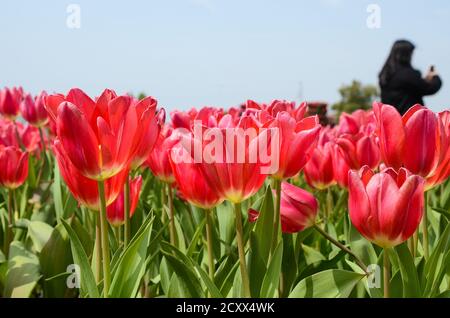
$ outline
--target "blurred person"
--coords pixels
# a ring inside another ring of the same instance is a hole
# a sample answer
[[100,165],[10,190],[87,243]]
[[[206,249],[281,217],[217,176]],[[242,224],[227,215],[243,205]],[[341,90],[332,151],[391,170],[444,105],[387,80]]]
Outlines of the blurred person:
[[423,96],[432,95],[439,91],[442,85],[441,80],[433,65],[430,68],[424,79],[419,71],[413,68],[411,64],[412,57],[415,47],[410,41],[404,40],[397,40],[394,44],[388,57],[379,75],[379,83],[381,90],[381,97],[382,103],[394,106],[402,115],[412,106],[416,104],[424,105]]

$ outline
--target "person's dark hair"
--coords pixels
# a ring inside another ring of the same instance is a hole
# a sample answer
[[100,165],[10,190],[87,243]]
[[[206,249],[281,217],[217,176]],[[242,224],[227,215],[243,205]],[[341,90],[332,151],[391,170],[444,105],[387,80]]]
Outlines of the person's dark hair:
[[414,44],[409,41],[405,40],[397,40],[393,45],[390,53],[379,75],[379,82],[381,87],[385,86],[389,81],[392,77],[395,72],[401,67],[411,67],[412,54],[415,48]]

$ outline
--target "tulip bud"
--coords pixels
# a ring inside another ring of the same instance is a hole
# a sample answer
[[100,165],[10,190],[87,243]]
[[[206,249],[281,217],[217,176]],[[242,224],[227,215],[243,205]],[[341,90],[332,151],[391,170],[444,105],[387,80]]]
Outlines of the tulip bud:
[[28,175],[28,152],[22,152],[19,148],[12,146],[6,146],[0,145],[0,185],[5,187],[9,189],[15,189],[24,183]]
[[45,125],[48,121],[48,117],[47,112],[44,106],[44,101],[47,95],[45,91],[44,91],[35,98],[35,99],[28,93],[23,100],[20,105],[20,111],[24,119],[32,125],[36,127],[41,127]]
[[[318,209],[318,203],[315,197],[310,193],[287,182],[283,182],[281,186],[281,202],[280,212],[282,233],[296,233],[314,225]],[[253,209],[249,209],[248,214],[248,218],[250,222],[256,222],[259,216],[259,212]]]

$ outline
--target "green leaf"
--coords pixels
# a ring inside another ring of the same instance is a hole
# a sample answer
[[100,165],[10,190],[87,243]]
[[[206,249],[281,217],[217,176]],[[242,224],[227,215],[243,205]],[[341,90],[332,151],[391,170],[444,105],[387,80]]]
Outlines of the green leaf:
[[220,240],[223,244],[221,246],[221,254],[227,254],[231,248],[232,241],[235,237],[235,219],[232,207],[228,202],[226,202],[216,207],[216,213],[219,225],[219,230]]
[[259,250],[262,259],[265,263],[267,265],[269,259],[269,255],[272,247],[272,243],[274,232],[274,204],[271,187],[268,185],[259,213],[260,213],[258,219],[256,223],[254,232],[259,246],[258,250]]
[[280,240],[273,254],[262,284],[260,296],[263,298],[272,298],[276,296],[279,284],[279,280],[281,275],[281,269],[283,254],[283,240]]
[[[168,263],[172,268],[174,272],[177,277],[179,285],[181,285],[185,293],[194,298],[203,297],[204,295],[199,279],[192,264],[190,260],[177,249],[169,244],[161,241],[161,250],[165,257]],[[169,286],[169,292],[171,289]]]
[[186,280],[180,280],[178,276],[175,274],[171,277],[169,285],[167,296],[170,298],[188,298],[192,297],[190,293],[189,288],[186,284]]
[[435,248],[431,254],[425,265],[424,273],[425,277],[425,288],[424,295],[430,297],[436,295],[440,286],[442,278],[445,273],[446,259],[447,255],[450,245],[450,222],[441,236]]
[[326,260],[326,257],[318,251],[315,249],[309,246],[302,244],[301,245],[301,246],[303,250],[305,259],[306,259],[306,264],[308,265],[313,264]]
[[149,216],[143,225],[144,228],[139,230],[137,234],[130,243],[130,244],[120,257],[117,264],[117,268],[114,273],[109,293],[109,296],[115,298],[130,298],[136,296],[141,280],[145,273],[147,253],[147,248],[149,244],[152,229],[153,219]]
[[94,275],[91,269],[86,253],[80,240],[75,232],[71,227],[65,220],[61,219],[61,222],[66,230],[69,236],[71,245],[71,249],[73,257],[74,262],[80,267],[80,281],[81,293],[89,295],[89,297],[94,298],[98,298],[100,297],[95,280]]
[[195,264],[195,267],[198,273],[203,281],[209,292],[213,298],[223,298],[223,296],[220,292],[220,291],[214,283],[209,277],[203,269],[197,264]]
[[37,256],[25,249],[24,245],[18,241],[14,241],[10,244],[10,248],[7,267],[4,294],[5,297],[16,298],[25,298],[30,296],[41,276],[40,274],[39,263]]
[[203,229],[205,225],[206,221],[206,219],[204,219],[198,226],[194,234],[187,250],[186,254],[188,257],[192,257],[197,247],[198,242],[202,236]]
[[418,276],[414,262],[411,254],[408,248],[405,243],[403,243],[395,248],[396,253],[398,257],[398,261],[401,273],[403,285],[403,297],[408,298],[421,297],[421,289]]
[[[87,256],[89,257],[92,253],[94,244],[94,241],[87,230],[85,225],[84,225],[79,221],[77,217],[71,217],[69,223],[74,232],[75,232],[83,247]],[[95,213],[99,213],[97,212],[92,212]]]
[[[51,235],[50,238],[42,249],[39,258],[41,267],[41,271],[45,279],[49,279],[67,271],[67,268],[73,261],[70,242],[67,232],[61,223],[56,226]],[[58,276],[60,277],[49,280],[45,280],[43,284],[44,293],[45,297],[62,297],[66,296],[67,289],[66,276]]]
[[319,272],[300,281],[288,297],[293,298],[344,298],[348,297],[356,285],[365,275],[349,271],[337,269],[331,269],[325,271]]
[[28,234],[32,241],[35,248],[37,252],[41,252],[42,249],[47,242],[50,238],[53,231],[52,227],[46,223],[39,221],[31,221],[28,226]]
[[435,207],[431,207],[431,209],[439,213],[440,213],[448,219],[446,220],[450,220],[450,210],[444,209],[446,208]]
[[291,289],[294,283],[298,273],[298,264],[297,259],[295,254],[294,241],[294,236],[291,234],[283,234],[283,258],[282,262],[283,284],[283,295],[279,295],[279,297],[286,297]]
[[249,275],[251,296],[255,297],[259,297],[261,290],[261,286],[264,278],[264,274],[266,271],[266,266],[265,262],[262,258],[255,232],[250,232],[250,248],[248,256],[248,260],[247,264]]
[[0,249],[0,264],[5,262],[6,260],[6,258],[2,251]]
[[60,221],[61,218],[62,220],[64,213],[61,183],[61,176],[59,170],[58,165],[55,160],[54,173],[54,180],[52,186],[53,198],[55,210],[56,218],[57,222],[61,222]]

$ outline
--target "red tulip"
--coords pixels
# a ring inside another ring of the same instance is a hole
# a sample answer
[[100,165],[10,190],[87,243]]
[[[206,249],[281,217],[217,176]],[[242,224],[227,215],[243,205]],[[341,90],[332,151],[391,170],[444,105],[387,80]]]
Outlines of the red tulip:
[[154,147],[153,151],[151,152],[146,161],[146,164],[150,169],[155,176],[162,181],[168,183],[173,183],[175,180],[170,163],[169,159],[169,155],[172,148],[178,141],[178,138],[173,133],[173,129],[166,125],[164,125]]
[[131,96],[117,96],[112,90],[106,90],[95,102],[79,89],[72,89],[64,99],[61,95],[49,96],[46,100],[46,106],[47,110],[57,125],[57,137],[60,141],[64,151],[81,174],[91,179],[104,180],[135,164],[135,160],[141,161],[143,156],[148,150],[145,146],[148,142],[145,138],[151,139],[155,136],[148,130],[152,127],[152,121],[156,120],[155,111],[156,104],[150,97],[135,103]]
[[[296,233],[314,225],[318,209],[318,203],[315,197],[310,193],[287,182],[282,182],[281,191],[281,207],[280,211],[281,219],[281,228],[284,233]],[[251,209],[249,211],[249,221],[254,222],[258,219],[259,215],[258,211]]]
[[348,184],[348,172],[349,172],[351,168],[348,164],[346,158],[346,156],[343,150],[339,145],[335,144],[333,144],[333,156],[332,160],[333,164],[333,175],[335,180],[338,184],[340,186],[344,188],[346,188]]
[[297,122],[289,113],[283,111],[278,113],[275,119],[265,124],[265,127],[278,128],[280,136],[279,159],[279,168],[273,175],[274,178],[279,179],[283,179],[292,177],[299,173],[310,158],[317,143],[321,127],[316,116],[304,118]]
[[[446,115],[437,115],[423,106],[417,105],[412,107],[401,117],[394,107],[378,103],[374,103],[374,109],[378,123],[378,133],[380,141],[380,148],[382,157],[386,165],[398,169],[403,166],[415,174],[422,176],[427,180],[426,190],[438,184],[448,177],[446,169],[442,170],[442,167],[448,166],[450,158],[448,150],[449,146],[449,137],[448,130],[444,126]],[[442,175],[436,179],[436,174]]]
[[23,100],[20,105],[20,111],[23,117],[27,122],[36,127],[41,127],[47,124],[48,118],[47,112],[44,106],[44,101],[47,95],[48,94],[44,91],[34,99],[30,94],[27,94]]
[[343,149],[342,154],[348,165],[353,169],[357,170],[366,165],[373,169],[377,167],[380,163],[381,158],[380,154],[380,150],[374,135],[368,136],[360,133],[355,135],[350,135],[346,134],[341,136],[342,137],[337,138],[336,143]]
[[[100,201],[98,191],[98,185],[97,181],[88,178],[82,175],[80,171],[75,167],[64,150],[60,141],[59,140],[55,140],[53,148],[60,172],[71,193],[78,202],[92,210],[96,211],[100,211]],[[106,205],[110,205],[124,188],[125,179],[128,175],[128,170],[125,169],[105,181],[105,197]]]
[[0,119],[0,144],[7,146],[14,146],[18,148],[22,146],[29,152],[34,152],[39,149],[40,142],[40,138],[38,129],[30,125],[24,125],[19,122],[3,121],[5,120]]
[[432,174],[427,177],[426,182],[426,188],[428,189],[440,184],[444,182],[450,175],[450,159],[449,161],[450,155],[450,111],[446,111],[439,113],[439,117],[443,124],[445,135],[446,136],[443,141],[443,148],[447,148],[447,152],[441,152],[441,156],[442,156],[438,165]]
[[313,225],[314,225],[318,209],[318,203],[315,197],[310,193],[300,188],[286,182],[283,182],[281,188],[281,206],[280,210],[282,231],[286,233],[293,233],[301,231]]
[[[121,226],[124,222],[124,191],[122,190],[118,196],[107,208],[107,217],[109,222],[114,226]],[[130,181],[130,218],[133,216],[135,211],[138,204],[140,192],[142,185],[142,177],[138,176]]]
[[8,119],[13,120],[18,116],[19,112],[19,107],[22,100],[23,90],[20,86],[19,88],[14,87],[12,88],[5,88],[2,90],[0,90],[0,114],[1,114]]
[[[144,132],[141,138],[140,142],[137,143],[135,152],[132,157],[131,168],[135,169],[143,164],[147,159],[149,155],[153,149],[159,136],[161,128],[161,123],[158,122],[158,117],[165,117],[164,111],[156,114],[157,101],[151,97],[147,97],[136,104],[138,113],[142,111],[142,117],[150,115],[150,120],[145,121],[141,122],[141,125],[137,128],[143,130]],[[148,109],[150,114],[144,115],[143,109]]]
[[187,112],[177,111],[173,111],[170,115],[173,129],[174,128],[183,128],[189,130],[191,129],[191,123],[194,119],[197,112],[195,109],[190,110],[192,111]]
[[320,133],[319,139],[317,147],[313,151],[311,157],[304,167],[304,173],[307,183],[312,187],[322,190],[336,183],[334,178],[333,167],[333,146],[332,137],[328,128],[323,128]]
[[[203,133],[204,138],[200,141],[196,135],[189,137],[182,143],[191,146],[199,147],[202,154],[200,166],[206,181],[212,189],[221,197],[225,198],[233,203],[240,203],[254,194],[260,189],[263,184],[266,177],[265,168],[269,169],[270,162],[266,164],[258,154],[259,148],[265,146],[269,147],[271,143],[271,137],[268,129],[260,129],[260,125],[254,116],[244,115],[240,118],[239,122],[235,127],[225,128],[220,128],[225,121],[230,125],[234,124],[226,119],[230,116],[223,117],[217,127],[207,128]],[[217,146],[218,153],[213,154],[211,145]],[[217,140],[214,136],[220,136]],[[186,150],[191,151],[189,146]]]
[[28,153],[22,152],[19,148],[12,146],[6,146],[0,145],[0,185],[9,189],[14,189],[18,187],[24,183],[28,175]]
[[342,113],[339,119],[339,125],[335,127],[338,136],[345,134],[355,135],[362,132],[366,135],[370,135],[375,131],[376,127],[376,121],[374,113],[372,110],[367,111],[361,110],[357,110],[350,114],[346,113]]
[[200,166],[194,162],[194,160],[181,144],[177,144],[172,149],[169,156],[174,176],[178,186],[178,189],[181,193],[181,197],[195,206],[206,210],[211,209],[219,204],[224,200],[219,195],[219,194],[212,190],[204,178]]
[[391,169],[387,169],[380,173],[376,174],[366,166],[361,169],[359,173],[354,171],[349,171],[349,212],[352,223],[363,236],[381,247],[386,248],[395,246],[407,240],[414,233],[418,226],[423,215],[424,201],[424,180],[420,176],[412,175],[406,169],[401,168],[398,173]]
[[[259,119],[262,123],[266,122],[264,118],[269,119],[270,117],[275,118],[278,114],[282,112],[286,112],[290,114],[295,120],[297,122],[302,120],[307,110],[307,104],[303,103],[296,107],[296,103],[283,100],[274,100],[270,105],[264,104],[259,104],[251,100],[248,100],[246,106],[246,110],[261,110],[260,114],[263,116]],[[266,114],[270,116],[268,118]]]
[[205,127],[216,127],[217,124],[224,115],[223,110],[219,108],[209,107],[204,107],[198,110],[194,108],[186,112],[176,110],[171,113],[171,124],[174,129],[181,128],[191,131],[194,121],[198,121],[202,123]]

